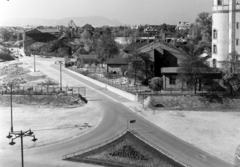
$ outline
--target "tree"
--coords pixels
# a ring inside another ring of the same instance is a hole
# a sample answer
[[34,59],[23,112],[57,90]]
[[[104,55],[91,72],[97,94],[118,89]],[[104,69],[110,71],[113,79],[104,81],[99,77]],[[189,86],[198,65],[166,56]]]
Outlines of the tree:
[[136,82],[137,79],[143,80],[147,80],[153,76],[153,74],[150,69],[151,60],[150,55],[146,53],[142,53],[136,50],[131,55],[127,55],[125,58],[128,63],[129,61],[128,68],[128,76],[132,78],[134,78],[134,82]]
[[151,79],[149,85],[150,88],[154,91],[161,91],[163,86],[163,79],[160,77],[155,77]]
[[101,63],[105,62],[107,58],[115,57],[113,56],[119,54],[119,49],[116,42],[115,41],[111,35],[107,35],[105,34],[101,36],[97,41],[96,45],[96,49],[95,49],[98,56],[98,60],[99,59]]
[[5,29],[2,29],[2,33],[4,41],[9,41],[11,37],[11,35],[9,31]]
[[224,73],[223,80],[224,80],[226,85],[230,87],[230,94],[234,93],[233,92],[233,91],[237,91],[240,87],[240,59],[239,61],[240,56],[237,52],[233,52],[228,55],[228,60],[224,62],[223,61]]
[[178,70],[179,75],[178,76],[179,79],[186,83],[188,83],[188,85],[194,88],[194,94],[196,94],[197,90],[197,85],[199,82],[199,91],[201,88],[201,78],[204,78],[206,73],[213,71],[214,70],[205,64],[204,63],[204,59],[202,59],[198,53],[198,52],[192,43],[187,43],[189,44],[185,45],[185,48],[183,47],[186,53],[186,55],[180,59],[180,67]]
[[201,54],[205,52],[211,53],[212,32],[212,17],[210,13],[203,12],[203,13],[198,14],[198,16],[195,21],[195,23],[191,25],[189,32],[192,41],[196,46],[196,48],[197,52]]

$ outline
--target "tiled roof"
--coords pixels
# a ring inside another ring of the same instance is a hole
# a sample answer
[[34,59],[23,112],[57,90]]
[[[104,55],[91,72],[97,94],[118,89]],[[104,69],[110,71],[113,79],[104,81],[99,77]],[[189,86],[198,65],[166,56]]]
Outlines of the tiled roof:
[[81,58],[91,60],[97,60],[97,55],[95,54],[90,55],[92,54],[88,55],[78,55],[78,58]]
[[57,33],[61,32],[57,29],[53,29],[50,28],[46,29],[36,29],[39,31],[43,33]]
[[111,64],[114,65],[127,65],[128,64],[126,60],[125,59],[120,57],[115,57],[117,58],[109,58],[106,60],[106,64],[111,65]]
[[111,65],[127,65],[128,63],[124,57],[126,56],[126,53],[122,51],[119,53],[119,54],[114,56],[114,58],[109,58],[106,60],[106,64]]
[[148,45],[150,43],[145,40],[141,42],[140,41],[134,42],[133,42],[124,49],[124,51],[129,53],[134,51],[135,50],[136,50],[143,47],[144,46]]
[[156,49],[161,48],[161,49],[169,51],[171,53],[178,58],[182,58],[182,57],[187,54],[185,53],[181,50],[177,48],[170,44],[163,42],[159,41],[157,42],[153,42],[138,49],[141,52],[149,52],[153,50],[154,49]]

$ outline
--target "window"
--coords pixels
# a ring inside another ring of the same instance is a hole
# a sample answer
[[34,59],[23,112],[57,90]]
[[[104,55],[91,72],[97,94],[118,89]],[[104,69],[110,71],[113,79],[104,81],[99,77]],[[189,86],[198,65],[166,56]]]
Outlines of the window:
[[171,76],[170,78],[169,76],[169,84],[171,85],[175,85],[176,83],[176,77],[175,76]]
[[217,66],[217,60],[215,59],[213,59],[213,68],[216,68]]
[[236,25],[236,29],[239,29],[239,22],[237,22]]
[[217,39],[217,30],[215,28],[213,31],[213,39]]
[[238,47],[239,43],[239,39],[236,39],[236,44]]
[[214,43],[213,48],[213,53],[216,54],[217,52],[217,47]]
[[218,5],[222,5],[222,0],[218,0]]

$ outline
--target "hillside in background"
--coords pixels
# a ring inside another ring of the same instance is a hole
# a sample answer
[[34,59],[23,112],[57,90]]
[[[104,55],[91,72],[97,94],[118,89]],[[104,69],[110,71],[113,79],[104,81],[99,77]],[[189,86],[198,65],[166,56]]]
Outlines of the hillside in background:
[[0,26],[24,26],[29,25],[38,26],[42,25],[43,26],[51,26],[62,25],[67,26],[68,22],[72,19],[77,26],[82,26],[88,23],[95,27],[106,26],[104,25],[113,26],[117,26],[122,25],[124,24],[117,20],[111,20],[107,18],[98,16],[90,16],[88,17],[73,17],[56,20],[54,19],[47,19],[31,18],[27,18],[19,19],[21,18],[9,20],[8,21],[0,22]]

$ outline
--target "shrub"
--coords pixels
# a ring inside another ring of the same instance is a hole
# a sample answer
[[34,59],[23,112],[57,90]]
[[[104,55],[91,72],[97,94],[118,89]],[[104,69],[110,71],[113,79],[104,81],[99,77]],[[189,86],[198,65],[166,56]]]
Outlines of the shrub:
[[149,85],[150,88],[154,91],[160,91],[162,89],[163,85],[163,79],[160,77],[155,77],[151,79]]
[[14,60],[14,58],[8,53],[0,53],[0,59],[4,60],[2,61],[7,61]]

